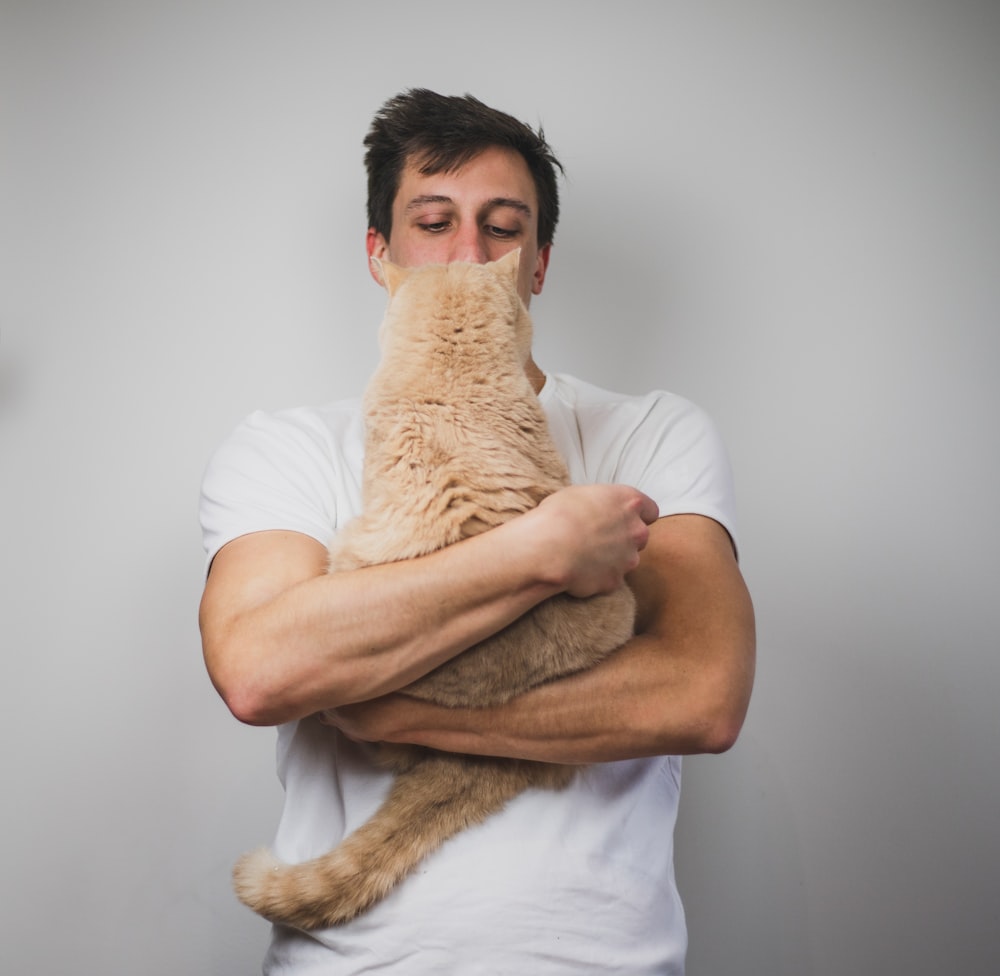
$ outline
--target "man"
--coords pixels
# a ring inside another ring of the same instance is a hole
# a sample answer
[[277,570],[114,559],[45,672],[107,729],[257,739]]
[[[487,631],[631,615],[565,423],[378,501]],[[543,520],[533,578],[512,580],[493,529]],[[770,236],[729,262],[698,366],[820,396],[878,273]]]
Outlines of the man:
[[[541,369],[532,361],[528,370],[575,483],[506,525],[420,559],[331,575],[325,572],[326,543],[359,510],[362,433],[358,400],[249,418],[217,453],[205,477],[201,512],[210,567],[200,614],[205,656],[211,679],[235,716],[250,724],[279,726],[279,768],[287,799],[274,850],[284,861],[303,861],[330,849],[374,811],[388,787],[387,776],[371,765],[366,741],[402,741],[453,751],[586,765],[566,791],[525,793],[487,823],[455,837],[379,905],[348,926],[308,934],[275,927],[265,972],[294,974],[423,973],[682,974],[687,933],[673,877],[672,844],[682,754],[725,751],[742,726],[752,685],[754,642],[752,607],[735,559],[732,487],[725,454],[712,425],[695,406],[668,393],[625,398]],[[484,262],[521,248],[521,295],[526,304],[543,289],[558,213],[555,160],[541,134],[477,101],[417,90],[387,101],[366,139],[369,186],[368,255],[408,266],[457,260]],[[480,710],[446,709],[409,699],[398,690],[559,591],[583,597],[614,589],[625,577],[638,598],[637,634],[625,647],[591,670],[531,691],[505,706]]]

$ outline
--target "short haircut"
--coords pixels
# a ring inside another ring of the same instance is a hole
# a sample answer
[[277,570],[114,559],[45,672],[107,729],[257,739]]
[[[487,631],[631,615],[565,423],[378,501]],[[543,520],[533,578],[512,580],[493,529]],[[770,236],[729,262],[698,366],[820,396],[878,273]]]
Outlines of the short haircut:
[[364,142],[366,149],[365,161],[368,177],[368,225],[389,241],[392,228],[392,207],[400,185],[403,169],[412,162],[426,175],[455,171],[488,148],[497,147],[514,150],[522,156],[533,179],[538,200],[538,246],[552,244],[559,213],[557,173],[564,170],[545,140],[541,126],[537,131],[509,115],[491,108],[472,96],[444,96],[425,89],[411,89],[389,99],[376,114]]

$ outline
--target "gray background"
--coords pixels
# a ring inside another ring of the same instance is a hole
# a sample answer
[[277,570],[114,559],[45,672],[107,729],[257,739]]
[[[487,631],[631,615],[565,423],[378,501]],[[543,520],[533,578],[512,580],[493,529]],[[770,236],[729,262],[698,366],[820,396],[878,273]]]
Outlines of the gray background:
[[8,974],[232,974],[257,972],[267,928],[230,896],[227,873],[237,854],[271,838],[279,807],[271,731],[242,728],[227,713],[203,673],[195,618],[203,565],[195,513],[200,477],[211,450],[247,412],[358,393],[374,364],[383,296],[365,274],[361,140],[372,113],[389,94],[414,85],[476,95],[544,128],[570,172],[547,291],[534,303],[540,364],[631,392],[664,386],[700,402],[719,422],[737,469],[744,567],[759,612],[760,678],[742,741],[728,755],[687,760],[677,863],[691,928],[690,976],[932,976],[994,973],[997,959],[1000,775],[997,384],[1000,247],[1000,11],[994,2],[894,0],[383,4],[5,0],[0,7],[0,259],[0,609],[3,766],[0,970]]

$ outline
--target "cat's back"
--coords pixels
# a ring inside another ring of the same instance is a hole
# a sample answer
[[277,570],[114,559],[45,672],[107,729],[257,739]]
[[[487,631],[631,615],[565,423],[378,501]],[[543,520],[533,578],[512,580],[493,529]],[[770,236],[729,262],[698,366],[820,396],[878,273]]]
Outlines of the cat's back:
[[527,510],[568,481],[566,469],[552,442],[543,412],[524,368],[530,352],[531,324],[513,279],[498,275],[491,267],[458,263],[412,270],[394,293],[381,330],[382,361],[365,394],[366,421],[365,502],[369,520],[385,528],[391,521],[400,536],[410,532],[415,539],[440,534],[439,547]]
[[405,453],[430,452],[438,464],[470,458],[476,464],[495,462],[508,470],[515,455],[524,456],[528,463],[539,463],[552,447],[543,413],[524,367],[530,355],[531,321],[516,291],[516,278],[498,273],[495,266],[457,262],[449,265],[432,265],[410,271],[394,293],[381,330],[382,361],[365,394],[366,420],[374,447],[389,447],[389,462]]

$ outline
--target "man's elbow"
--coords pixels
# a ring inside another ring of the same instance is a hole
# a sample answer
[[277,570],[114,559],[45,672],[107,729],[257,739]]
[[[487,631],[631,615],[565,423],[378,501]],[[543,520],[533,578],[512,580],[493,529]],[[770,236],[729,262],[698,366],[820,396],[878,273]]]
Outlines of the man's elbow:
[[224,646],[206,644],[204,650],[205,663],[211,681],[215,689],[232,715],[243,724],[260,727],[279,724],[281,718],[275,715],[273,698],[259,680],[255,680],[252,670],[234,665],[235,657],[226,653]]
[[735,745],[742,730],[750,704],[755,672],[755,641],[751,621],[744,640],[735,645],[739,652],[731,656],[729,665],[719,670],[706,688],[702,718],[703,752],[713,754],[723,754]]
[[248,688],[240,687],[225,690],[219,689],[219,693],[230,712],[237,720],[248,726],[265,727],[280,724],[281,719],[265,699]]
[[278,724],[272,717],[270,705],[264,696],[248,682],[223,678],[211,675],[213,685],[232,715],[240,722],[246,725],[259,727]]
[[708,754],[720,755],[728,751],[736,744],[743,726],[743,717],[728,716],[719,718],[712,722],[707,724],[701,733],[698,752]]
[[752,671],[737,682],[724,682],[724,688],[715,688],[715,693],[708,697],[694,725],[694,752],[721,755],[730,750],[736,743],[742,731],[749,705],[752,683]]

